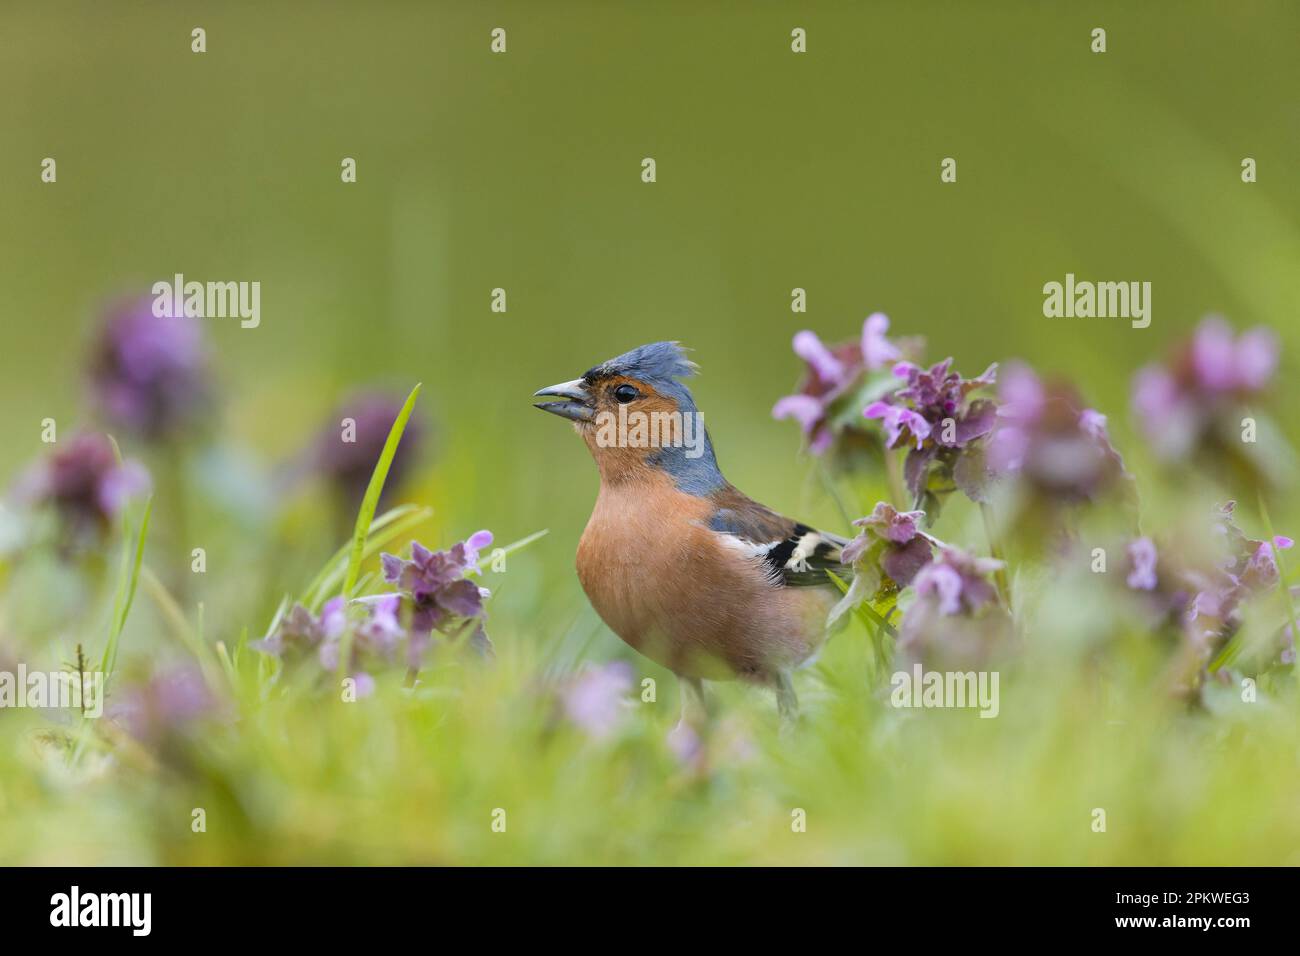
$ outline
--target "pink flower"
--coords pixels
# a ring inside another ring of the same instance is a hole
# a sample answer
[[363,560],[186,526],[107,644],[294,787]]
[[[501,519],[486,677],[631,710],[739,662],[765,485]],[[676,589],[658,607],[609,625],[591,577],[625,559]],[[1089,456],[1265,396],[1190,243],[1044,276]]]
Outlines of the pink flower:
[[875,565],[899,587],[906,587],[931,559],[931,547],[935,540],[919,529],[926,515],[921,511],[899,512],[886,502],[880,502],[875,507],[871,515],[854,521],[853,525],[861,529],[858,534],[842,551],[841,562],[846,565],[856,565],[865,560]]
[[1084,406],[1072,388],[1064,383],[1045,385],[1027,365],[1012,363],[1004,376],[996,425],[988,443],[987,463],[992,473],[1005,478],[1016,478],[1025,490],[1045,500],[1066,503],[1091,500],[1125,474],[1122,458],[1109,441],[1106,415]]
[[149,475],[142,465],[130,459],[119,462],[112,441],[105,435],[98,433],[80,433],[57,445],[50,456],[32,466],[19,479],[14,492],[18,500],[29,505],[51,505],[60,517],[70,546],[75,548],[92,543],[107,531],[129,498],[146,493],[150,486]]
[[1155,544],[1150,538],[1142,537],[1134,540],[1127,546],[1126,552],[1131,564],[1131,569],[1126,579],[1128,586],[1136,590],[1151,591],[1157,587],[1157,552]]
[[607,739],[615,733],[624,715],[626,697],[633,685],[632,667],[624,661],[615,661],[600,667],[587,668],[571,681],[562,694],[562,704],[566,718],[595,740]]
[[871,419],[882,419],[887,435],[887,446],[897,447],[907,431],[909,438],[914,439],[918,449],[922,448],[925,439],[929,437],[931,430],[930,424],[919,412],[883,401],[875,401],[864,410],[864,417]]
[[1166,363],[1144,367],[1135,375],[1131,407],[1158,455],[1169,460],[1180,460],[1199,450],[1213,451],[1215,426],[1220,418],[1232,422],[1236,416],[1227,414],[1263,391],[1271,380],[1278,364],[1278,345],[1272,332],[1263,328],[1252,329],[1235,338],[1230,327],[1223,319],[1211,316],[1199,324],[1190,341],[1182,345]]
[[982,375],[968,380],[951,370],[951,357],[926,369],[905,360],[893,365],[892,374],[906,384],[865,408],[863,414],[867,419],[880,419],[885,429],[887,448],[897,448],[906,443],[916,442],[905,463],[904,477],[917,505],[924,504],[932,517],[954,484],[974,500],[983,500],[983,456],[966,454],[982,446],[982,439],[993,430],[997,411],[994,401],[970,398],[972,393],[995,383],[997,366],[992,364]]
[[849,395],[867,373],[883,368],[900,357],[902,353],[899,347],[885,337],[890,321],[881,313],[872,313],[864,322],[860,340],[827,347],[814,331],[806,330],[796,333],[792,342],[794,351],[806,363],[807,372],[798,392],[780,399],[773,405],[772,416],[779,420],[792,418],[798,422],[813,454],[822,454],[834,444],[835,430],[831,424],[834,406]]
[[889,327],[889,319],[882,313],[874,313],[865,319],[861,341],[861,351],[864,364],[868,370],[880,369],[901,358],[901,350],[886,338],[885,334]]

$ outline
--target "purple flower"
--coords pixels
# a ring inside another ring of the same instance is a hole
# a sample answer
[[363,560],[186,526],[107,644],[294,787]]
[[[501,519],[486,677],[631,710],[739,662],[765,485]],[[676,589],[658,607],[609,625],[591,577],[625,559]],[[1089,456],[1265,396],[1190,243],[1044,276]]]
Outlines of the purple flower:
[[887,447],[897,447],[904,436],[905,429],[910,437],[915,438],[917,450],[921,449],[925,439],[929,437],[931,432],[930,424],[919,413],[907,408],[882,401],[875,401],[864,410],[864,416],[869,419],[881,419],[887,434]]
[[1145,536],[1130,542],[1125,550],[1130,563],[1130,570],[1126,578],[1127,585],[1135,590],[1152,591],[1157,588],[1157,550],[1153,541]]
[[155,317],[149,298],[122,302],[110,311],[93,348],[89,369],[89,379],[95,406],[111,426],[152,441],[175,438],[206,417],[211,399],[211,384],[201,325],[193,318]]
[[1216,558],[1211,568],[1190,568],[1183,576],[1194,591],[1187,622],[1195,637],[1209,648],[1220,644],[1235,634],[1242,621],[1241,604],[1250,598],[1270,592],[1279,584],[1281,579],[1274,552],[1292,547],[1294,543],[1290,537],[1276,536],[1271,542],[1248,538],[1234,521],[1235,501],[1228,501],[1216,510],[1212,525],[1216,547]]
[[1213,451],[1224,442],[1216,438],[1216,427],[1236,426],[1236,416],[1230,413],[1262,392],[1272,379],[1279,358],[1276,337],[1267,329],[1257,327],[1235,338],[1229,325],[1222,318],[1211,316],[1199,324],[1190,341],[1181,346],[1166,364],[1144,366],[1135,377],[1132,403],[1135,414],[1157,453],[1168,460],[1182,459],[1197,451]]
[[854,567],[853,580],[847,592],[830,613],[827,625],[833,625],[845,612],[862,604],[893,595],[911,583],[921,569],[931,560],[932,545],[939,543],[919,528],[926,515],[921,511],[900,512],[887,502],[879,502],[871,514],[852,523],[861,530],[843,549],[840,563]]
[[860,340],[827,347],[813,331],[803,330],[794,336],[793,350],[807,365],[807,374],[797,393],[780,399],[773,408],[773,417],[777,419],[793,418],[798,421],[813,453],[822,454],[830,448],[835,439],[837,428],[833,421],[838,405],[851,394],[866,374],[879,370],[902,356],[902,348],[885,337],[890,322],[883,313],[874,313],[865,319]]
[[1297,658],[1294,636],[1294,629],[1293,625],[1288,625],[1279,633],[1279,652],[1278,663],[1285,666],[1295,665]]
[[410,597],[414,606],[408,650],[408,666],[419,667],[432,640],[432,631],[453,635],[466,628],[471,628],[469,643],[482,654],[491,655],[491,645],[480,621],[487,616],[482,601],[490,595],[487,589],[480,588],[466,577],[476,572],[480,551],[491,544],[494,536],[484,529],[445,551],[433,552],[417,542],[411,543],[411,560],[404,560],[388,553],[380,555],[384,576]]
[[[310,472],[324,477],[336,488],[349,509],[354,509],[363,497],[391,430],[403,406],[403,399],[380,392],[372,391],[356,394],[344,400],[336,410],[330,423],[319,433],[308,457]],[[408,421],[390,467],[385,484],[385,493],[398,487],[414,461],[424,440],[424,427],[413,415]]]
[[342,596],[326,601],[319,616],[313,614],[301,604],[296,604],[283,618],[274,633],[262,640],[251,642],[250,646],[278,658],[297,658],[318,651],[327,642],[337,642],[348,626],[345,600]]
[[1063,384],[1045,385],[1027,365],[1012,364],[1003,378],[996,424],[987,444],[986,461],[992,475],[1017,478],[1022,488],[1045,500],[1064,503],[1092,500],[1127,475],[1123,461],[1109,440],[1105,415],[1083,406],[1073,389]]
[[885,334],[889,327],[889,319],[882,313],[872,313],[864,322],[861,344],[861,352],[865,366],[869,371],[882,368],[901,359],[902,355],[900,348],[886,338]]
[[355,681],[359,698],[367,696],[374,690],[374,680],[365,668],[395,662],[400,644],[408,636],[400,621],[401,595],[392,594],[357,600],[352,604],[362,612],[349,614],[349,608],[343,597],[335,597],[324,604],[318,616],[299,604],[294,606],[269,638],[251,643],[254,648],[291,664],[315,659],[324,673],[331,674],[338,669],[345,635],[351,638],[349,674]]
[[975,557],[951,545],[943,545],[936,559],[921,570],[914,583],[918,599],[932,599],[939,613],[948,616],[963,614],[972,614],[997,601],[996,586],[987,578],[1002,566],[1002,562],[989,558]]
[[924,503],[932,515],[941,504],[941,497],[956,485],[975,501],[983,500],[983,476],[982,439],[994,428],[997,406],[989,399],[972,399],[970,394],[995,383],[997,366],[993,364],[977,378],[966,379],[951,370],[951,357],[926,369],[907,361],[896,363],[892,375],[905,381],[903,386],[863,409],[867,419],[880,419],[886,431],[886,446],[895,449],[914,442],[903,471],[917,506]]
[[148,491],[149,477],[143,466],[132,460],[118,461],[111,439],[100,433],[81,433],[61,445],[46,459],[31,467],[18,481],[15,494],[19,501],[31,506],[50,505],[59,513],[70,543],[78,546],[94,540],[107,531],[129,498]]
[[562,706],[567,719],[594,739],[601,740],[609,738],[616,732],[624,714],[626,696],[633,685],[632,667],[625,662],[617,661],[598,667],[587,668],[570,681],[562,693]]
[[1216,393],[1233,392],[1246,394],[1258,391],[1267,385],[1277,365],[1277,343],[1274,335],[1267,329],[1257,328],[1244,333],[1235,340],[1231,328],[1221,317],[1209,317],[1199,326],[1194,335],[1191,346],[1191,364],[1197,384],[1207,392]]
[[999,602],[996,587],[988,578],[1003,565],[1001,561],[973,556],[953,546],[943,545],[932,562],[922,568],[913,581],[915,599],[904,613],[899,632],[898,651],[903,660],[940,668],[964,669],[981,665],[1002,652],[1010,641],[1012,632],[1010,617]]
[[199,670],[192,666],[179,666],[160,671],[147,683],[128,688],[121,699],[109,708],[109,716],[122,725],[134,737],[143,743],[156,745],[185,734],[199,721],[219,714],[218,700]]
[[[401,595],[390,594],[355,602],[365,607],[365,618],[351,622],[351,651],[348,672],[355,680],[358,697],[370,696],[375,684],[366,668],[395,662],[400,644],[407,635],[399,619]],[[326,634],[319,645],[317,658],[322,669],[332,673],[338,669],[342,651],[342,640],[346,627],[339,627],[335,633]]]
[[879,502],[870,516],[852,522],[861,532],[843,549],[841,560],[845,565],[861,564],[864,560],[874,562],[897,587],[906,587],[931,558],[933,538],[920,530],[919,525],[926,517],[923,511],[899,512],[886,502]]

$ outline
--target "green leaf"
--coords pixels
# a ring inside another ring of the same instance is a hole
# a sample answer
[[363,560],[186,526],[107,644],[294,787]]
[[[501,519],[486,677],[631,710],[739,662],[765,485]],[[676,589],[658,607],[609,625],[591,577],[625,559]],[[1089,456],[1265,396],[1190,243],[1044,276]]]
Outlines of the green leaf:
[[[432,508],[410,505],[405,505],[391,510],[372,523],[369,536],[362,555],[363,560],[373,555],[410,529],[428,520],[434,513]],[[350,544],[340,549],[322,569],[305,593],[301,603],[311,611],[316,612],[327,596],[337,588],[348,568]]]
[[342,590],[344,594],[350,594],[357,581],[371,524],[393,459],[421,388],[423,384],[417,384],[411,391],[391,429],[382,452],[373,472],[357,517],[347,569]]
[[[495,549],[486,556],[490,559],[499,552],[503,556],[511,554],[520,550],[549,533],[549,529],[542,529],[501,548]],[[469,570],[468,574],[482,573],[481,567]],[[480,566],[484,558],[480,555]]]
[[[101,663],[101,668],[107,681],[115,668],[120,638],[131,609],[139,578],[152,504],[152,495],[146,501],[139,530],[135,540],[134,556],[131,560],[130,535],[124,534],[123,560],[114,601],[114,608],[109,637]],[[123,523],[125,532],[128,523],[124,516]]]
[[[378,501],[398,446],[422,386],[418,383],[411,391],[391,429],[382,452],[373,472],[357,517],[347,569],[342,589],[343,596],[350,596],[357,584],[371,526]],[[346,677],[351,663],[352,643],[352,629],[345,628],[340,641],[337,674],[339,681]]]

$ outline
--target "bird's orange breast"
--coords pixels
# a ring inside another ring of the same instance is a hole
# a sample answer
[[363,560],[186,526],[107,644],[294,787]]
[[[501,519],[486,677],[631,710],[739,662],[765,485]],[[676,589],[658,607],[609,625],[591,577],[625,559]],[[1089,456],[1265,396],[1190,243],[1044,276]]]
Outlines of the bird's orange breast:
[[807,659],[824,640],[824,622],[836,596],[824,589],[776,587],[762,571],[761,561],[728,544],[707,525],[714,507],[707,500],[679,493],[668,476],[655,474],[639,480],[603,485],[577,552],[577,571],[586,594],[599,615],[616,634],[646,656],[683,675],[719,679],[735,676],[762,681]]

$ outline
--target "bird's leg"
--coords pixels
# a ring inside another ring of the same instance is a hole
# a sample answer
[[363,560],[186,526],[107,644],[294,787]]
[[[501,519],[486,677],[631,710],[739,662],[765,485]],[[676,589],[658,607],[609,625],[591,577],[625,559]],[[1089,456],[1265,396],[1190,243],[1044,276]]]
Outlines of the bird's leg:
[[679,724],[685,724],[697,730],[703,730],[708,723],[711,715],[702,680],[697,677],[679,677],[682,708]]
[[702,758],[704,742],[710,717],[709,710],[702,681],[697,678],[678,676],[682,706],[681,717],[668,736],[669,744],[684,763],[694,763]]
[[778,671],[774,676],[774,687],[782,731],[787,732],[795,726],[798,718],[798,702],[791,675],[786,671]]

